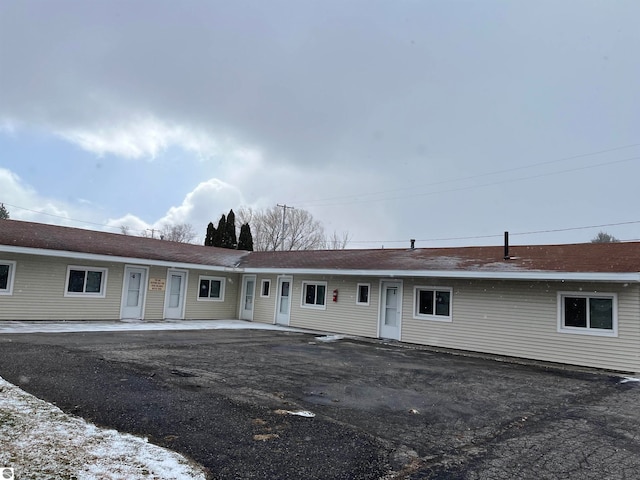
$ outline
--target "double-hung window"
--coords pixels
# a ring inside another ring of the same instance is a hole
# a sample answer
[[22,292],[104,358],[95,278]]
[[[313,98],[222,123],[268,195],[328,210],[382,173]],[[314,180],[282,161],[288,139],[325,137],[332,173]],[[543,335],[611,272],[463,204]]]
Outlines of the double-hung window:
[[326,309],[326,290],[327,286],[326,282],[303,282],[302,287],[302,306],[311,308]]
[[577,292],[559,292],[558,297],[558,332],[606,336],[617,336],[617,295],[604,293],[588,294]]
[[75,266],[68,266],[67,273],[65,296],[82,296],[105,297],[105,290],[107,275],[107,268]]
[[225,278],[221,277],[201,276],[199,278],[199,291],[197,300],[202,301],[224,301]]
[[441,321],[452,321],[451,311],[452,289],[448,287],[425,287],[417,286],[414,290],[414,318],[419,319],[425,319]]
[[16,263],[13,261],[6,261],[0,260],[0,295],[11,295],[13,287],[13,281]]

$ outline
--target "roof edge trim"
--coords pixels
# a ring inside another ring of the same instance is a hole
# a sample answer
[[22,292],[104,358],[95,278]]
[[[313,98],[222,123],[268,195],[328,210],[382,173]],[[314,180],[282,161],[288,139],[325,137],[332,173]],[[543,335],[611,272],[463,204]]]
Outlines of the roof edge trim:
[[593,282],[597,281],[616,282],[640,282],[640,272],[625,273],[587,272],[563,272],[541,271],[513,272],[480,271],[414,270],[350,270],[328,269],[244,268],[244,273],[316,275],[357,276],[396,277],[448,278],[455,279],[533,280],[540,281],[548,280],[559,281],[586,281]]
[[59,258],[63,258],[84,260],[106,262],[118,262],[142,265],[178,268],[187,268],[197,270],[201,270],[236,273],[242,273],[243,269],[239,268],[210,265],[147,259],[143,258],[129,257],[87,253],[59,250],[45,249],[26,247],[20,247],[4,245],[0,245],[0,252],[45,256],[51,256]]

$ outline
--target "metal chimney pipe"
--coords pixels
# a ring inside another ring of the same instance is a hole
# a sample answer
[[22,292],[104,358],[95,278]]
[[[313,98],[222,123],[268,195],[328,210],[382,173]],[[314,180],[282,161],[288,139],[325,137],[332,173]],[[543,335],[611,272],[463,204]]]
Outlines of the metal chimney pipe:
[[508,260],[510,259],[509,248],[509,235],[508,231],[504,231],[504,260]]

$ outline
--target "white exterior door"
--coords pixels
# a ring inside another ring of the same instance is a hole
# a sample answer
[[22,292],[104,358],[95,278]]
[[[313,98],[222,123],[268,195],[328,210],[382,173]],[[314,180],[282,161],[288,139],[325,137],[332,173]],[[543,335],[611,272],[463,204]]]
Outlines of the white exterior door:
[[395,281],[381,281],[380,311],[380,318],[379,322],[380,326],[379,336],[383,338],[400,340],[401,333],[402,283]]
[[144,316],[144,309],[147,280],[147,269],[141,267],[125,266],[121,313],[121,319],[142,319]]
[[276,323],[282,325],[289,325],[290,320],[291,298],[292,277],[278,277],[278,285],[276,307]]
[[243,278],[240,311],[240,319],[252,321],[253,317],[256,279],[255,275],[245,275]]
[[186,290],[187,272],[176,270],[168,270],[167,277],[165,298],[164,317],[166,319],[184,319],[184,314],[185,294]]

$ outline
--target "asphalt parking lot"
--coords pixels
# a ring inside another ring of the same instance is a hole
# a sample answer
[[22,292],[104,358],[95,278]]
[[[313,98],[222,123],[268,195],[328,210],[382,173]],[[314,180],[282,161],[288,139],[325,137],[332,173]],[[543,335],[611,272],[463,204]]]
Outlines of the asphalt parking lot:
[[[209,470],[211,478],[220,479],[588,479],[637,478],[640,474],[640,385],[611,374],[555,368],[544,365],[519,365],[489,358],[452,355],[404,345],[358,339],[322,341],[317,334],[247,330],[0,334],[0,376],[25,390],[100,425],[147,436],[150,440],[193,458]],[[306,410],[316,416],[295,415]]]

